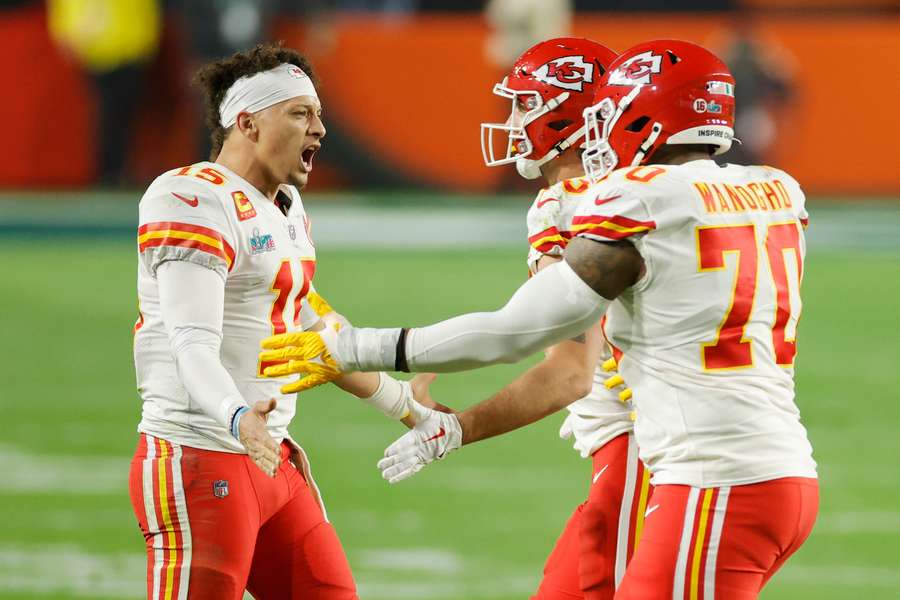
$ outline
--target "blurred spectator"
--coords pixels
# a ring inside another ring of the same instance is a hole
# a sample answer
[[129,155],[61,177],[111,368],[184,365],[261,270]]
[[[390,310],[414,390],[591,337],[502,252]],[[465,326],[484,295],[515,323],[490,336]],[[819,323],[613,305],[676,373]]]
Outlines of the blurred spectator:
[[[229,56],[235,52],[245,50],[268,39],[269,31],[279,5],[279,0],[183,0],[172,3],[177,9],[185,34],[189,56],[187,63],[188,71],[182,78],[188,82],[199,66],[216,59]],[[209,135],[202,116],[205,110],[199,94],[193,94],[198,125],[197,141],[201,156],[208,156],[211,149]]]
[[735,18],[735,26],[723,34],[717,34],[710,44],[730,68],[736,80],[735,93],[736,108],[735,135],[741,142],[732,146],[731,150],[721,157],[724,161],[739,164],[766,164],[772,161],[771,153],[774,149],[778,133],[786,123],[793,92],[793,58],[775,41],[763,36],[753,24],[752,16],[740,11]]
[[489,0],[485,7],[485,16],[493,30],[487,41],[487,53],[492,65],[505,72],[521,53],[540,40],[567,35],[571,28],[573,0]]
[[127,182],[126,159],[137,106],[142,90],[141,84],[146,67],[158,48],[161,28],[161,11],[157,0],[48,0],[48,23],[50,34],[59,45],[78,62],[91,77],[97,96],[97,166],[98,180],[104,184],[118,185]]
[[261,42],[266,38],[279,0],[182,0],[171,4],[180,9],[180,15],[186,30],[188,46],[192,60],[202,62],[227,56],[235,52],[249,48]]
[[[484,7],[485,17],[492,30],[486,41],[487,62],[495,69],[497,83],[508,72],[511,66],[523,52],[541,40],[565,36],[570,33],[573,14],[573,0],[489,0]],[[531,192],[533,184],[519,176],[515,169],[501,169],[496,185],[499,190]],[[509,114],[509,104],[495,97],[496,112],[477,116],[480,120],[489,121],[505,120]],[[490,94],[490,88],[480,91],[486,95]]]

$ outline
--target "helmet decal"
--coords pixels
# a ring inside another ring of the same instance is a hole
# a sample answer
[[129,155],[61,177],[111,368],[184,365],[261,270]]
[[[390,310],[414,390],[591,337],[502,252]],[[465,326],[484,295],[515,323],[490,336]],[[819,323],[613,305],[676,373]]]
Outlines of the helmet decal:
[[724,95],[734,97],[734,87],[731,83],[719,81],[709,81],[706,86],[708,93],[713,94]]
[[535,69],[532,75],[536,79],[545,83],[564,89],[582,92],[584,84],[593,82],[594,72],[594,65],[584,60],[584,56],[566,56],[554,59]]
[[648,50],[631,58],[623,63],[609,75],[608,85],[618,85],[627,86],[646,85],[650,83],[654,74],[660,73],[662,62],[662,56],[653,52]]
[[709,101],[701,98],[694,99],[693,108],[696,113],[713,113],[718,114],[722,112],[722,105],[713,100]]

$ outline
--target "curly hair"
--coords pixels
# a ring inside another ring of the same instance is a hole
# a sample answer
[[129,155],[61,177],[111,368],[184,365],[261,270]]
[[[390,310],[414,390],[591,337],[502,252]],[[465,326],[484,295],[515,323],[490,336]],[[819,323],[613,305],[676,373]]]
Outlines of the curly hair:
[[215,159],[220,152],[225,139],[231,128],[225,129],[220,122],[219,108],[227,91],[239,78],[272,69],[283,63],[292,64],[302,69],[311,79],[314,85],[319,84],[310,62],[296,50],[284,47],[282,42],[259,44],[248,51],[235,53],[230,57],[217,60],[205,65],[194,75],[192,83],[203,91],[205,97],[206,123],[211,132],[211,160]]

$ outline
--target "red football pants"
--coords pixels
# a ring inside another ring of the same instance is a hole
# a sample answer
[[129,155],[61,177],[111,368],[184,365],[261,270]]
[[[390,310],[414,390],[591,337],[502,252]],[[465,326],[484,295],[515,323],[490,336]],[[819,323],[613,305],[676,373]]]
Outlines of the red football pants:
[[617,585],[621,580],[641,532],[644,512],[650,491],[649,476],[640,460],[632,434],[623,434],[613,439],[594,453],[592,479],[587,500],[576,508],[548,559],[544,571],[544,577],[533,600],[611,600],[614,596]]
[[784,478],[755,484],[703,489],[680,485],[662,485],[655,487],[650,500],[642,536],[615,600],[715,600],[753,600],[771,577],[802,544],[811,532],[818,510],[818,480],[803,478]]
[[131,466],[129,485],[133,507],[146,542],[148,562],[147,579],[148,598],[155,600],[242,600],[245,588],[258,600],[292,599],[317,600],[357,600],[354,580],[337,534],[322,510],[314,484],[290,462],[291,447],[287,441],[282,444],[282,461],[275,479],[266,476],[247,455],[203,450],[181,446],[142,433]]

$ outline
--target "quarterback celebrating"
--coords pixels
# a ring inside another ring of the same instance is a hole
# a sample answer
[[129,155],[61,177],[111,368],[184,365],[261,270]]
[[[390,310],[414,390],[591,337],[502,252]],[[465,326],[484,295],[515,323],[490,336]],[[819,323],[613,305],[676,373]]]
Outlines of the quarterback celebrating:
[[[258,599],[311,598],[342,600],[357,599],[353,578],[334,528],[330,525],[302,449],[290,437],[287,428],[296,411],[296,394],[279,392],[279,382],[258,377],[270,363],[258,361],[255,348],[265,336],[321,326],[340,320],[314,292],[315,250],[298,190],[305,186],[325,131],[310,64],[294,50],[270,44],[209,64],[195,78],[206,94],[215,162],[202,162],[167,172],[153,181],[139,204],[138,259],[139,320],[135,327],[134,352],[138,387],[143,403],[140,438],[130,473],[131,501],[146,541],[148,598],[157,599],[215,598],[241,600],[246,588]],[[358,374],[335,382],[394,418],[407,418],[416,408],[409,385],[378,373]]]
[[[636,45],[613,61],[585,118],[589,136],[583,164],[594,182],[571,219],[574,236],[565,249],[564,260],[540,271],[495,312],[464,315],[428,327],[409,329],[326,329],[320,333],[279,335],[265,342],[264,357],[293,360],[286,367],[299,373],[330,368],[333,375],[357,370],[462,370],[502,361],[513,361],[587,329],[605,314],[607,338],[623,354],[618,366],[633,392],[637,418],[634,426],[641,457],[650,470],[655,488],[646,510],[642,537],[615,598],[619,599],[698,598],[752,599],[810,534],[818,508],[816,465],[794,398],[793,372],[807,217],[801,187],[786,172],[763,166],[717,165],[710,156],[726,151],[733,141],[734,79],[724,64],[707,50],[685,41],[661,40]],[[389,448],[379,466],[387,477],[400,478],[456,448],[465,434],[456,416],[433,413]]]

